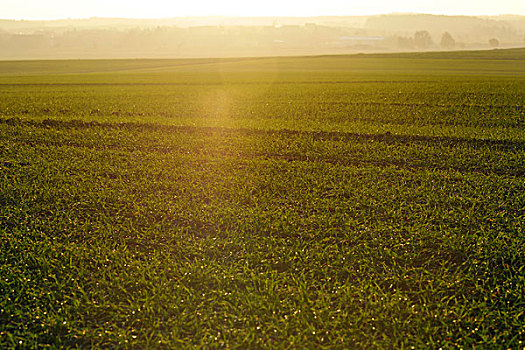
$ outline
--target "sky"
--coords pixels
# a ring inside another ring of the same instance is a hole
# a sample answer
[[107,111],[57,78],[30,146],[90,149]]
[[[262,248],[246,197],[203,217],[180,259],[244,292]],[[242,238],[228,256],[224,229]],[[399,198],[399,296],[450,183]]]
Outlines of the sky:
[[368,15],[392,13],[422,13],[456,15],[483,15],[516,14],[525,15],[525,0],[371,0],[325,0],[321,1],[287,0],[270,0],[258,1],[236,0],[189,0],[182,1],[152,0],[0,0],[0,19],[51,19],[103,17],[146,18],[163,18],[189,16],[334,16]]

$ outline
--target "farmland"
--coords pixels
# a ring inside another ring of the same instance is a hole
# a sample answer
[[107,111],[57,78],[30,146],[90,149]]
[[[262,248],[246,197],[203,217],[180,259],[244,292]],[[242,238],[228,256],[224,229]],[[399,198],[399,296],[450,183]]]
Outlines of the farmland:
[[525,50],[496,50],[491,52],[187,60],[29,61],[0,61],[0,348],[401,348],[525,348]]

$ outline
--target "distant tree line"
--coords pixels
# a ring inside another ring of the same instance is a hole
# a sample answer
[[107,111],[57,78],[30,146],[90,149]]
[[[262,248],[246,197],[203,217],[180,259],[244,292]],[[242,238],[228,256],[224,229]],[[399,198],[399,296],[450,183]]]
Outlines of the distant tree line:
[[[33,27],[29,30],[19,31],[0,30],[0,58],[83,57],[208,57],[304,54],[317,54],[367,52],[382,52],[404,50],[447,50],[486,47],[501,47],[500,38],[493,36],[480,36],[480,41],[470,46],[464,34],[455,34],[448,31],[440,31],[440,37],[428,30],[416,30],[410,35],[376,29],[339,26],[331,26],[308,23],[301,25],[280,25],[277,21],[274,25],[254,26],[192,26],[188,27],[168,26],[160,26],[144,28],[72,28],[50,29],[46,27]],[[458,41],[456,35],[460,37]]]

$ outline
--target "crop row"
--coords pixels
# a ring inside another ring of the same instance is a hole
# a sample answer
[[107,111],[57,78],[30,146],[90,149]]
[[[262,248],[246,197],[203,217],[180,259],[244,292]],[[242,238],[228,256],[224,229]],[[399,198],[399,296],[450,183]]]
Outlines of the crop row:
[[258,82],[247,84],[222,83],[215,81],[197,85],[177,84],[126,84],[122,85],[68,84],[0,85],[0,116],[29,118],[37,116],[62,119],[89,118],[96,121],[119,121],[152,122],[165,124],[270,128],[290,128],[299,125],[304,129],[326,130],[328,126],[335,131],[353,123],[364,123],[374,125],[389,125],[400,128],[408,126],[423,126],[477,127],[522,128],[525,120],[524,97],[525,86],[522,82],[503,79],[479,82],[469,80],[450,83],[446,81],[394,82],[389,83],[381,81],[325,83],[319,82],[315,84]]

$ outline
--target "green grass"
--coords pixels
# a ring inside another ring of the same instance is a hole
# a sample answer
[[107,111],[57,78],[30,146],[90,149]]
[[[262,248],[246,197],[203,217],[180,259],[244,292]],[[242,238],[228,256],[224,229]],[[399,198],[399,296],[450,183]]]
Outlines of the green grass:
[[522,50],[469,53],[212,60],[48,61],[0,62],[0,348],[366,348],[518,348],[525,347],[525,242],[524,238],[525,179],[525,65]]

